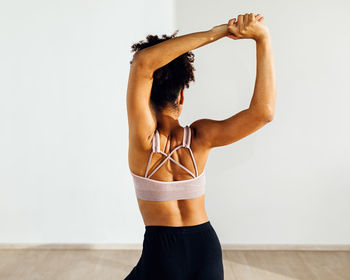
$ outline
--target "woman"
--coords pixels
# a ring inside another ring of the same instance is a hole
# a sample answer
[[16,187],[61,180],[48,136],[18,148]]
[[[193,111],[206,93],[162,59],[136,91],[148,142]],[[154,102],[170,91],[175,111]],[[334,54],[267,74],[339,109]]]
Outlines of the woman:
[[[139,207],[145,226],[142,254],[137,264],[125,279],[202,280],[214,280],[224,279],[222,253],[220,242],[206,214],[204,189],[205,181],[205,165],[209,152],[212,148],[230,144],[252,133],[262,127],[273,119],[275,99],[275,81],[271,42],[268,29],[263,23],[264,17],[250,13],[230,19],[227,24],[218,25],[207,31],[193,33],[177,37],[164,35],[161,37],[149,35],[146,42],[142,41],[133,45],[132,49],[135,53],[131,62],[127,93],[127,106],[129,129],[129,166],[134,183]],[[228,37],[234,40],[250,38],[256,41],[257,63],[257,71],[254,91],[249,108],[245,109],[229,118],[222,120],[200,119],[182,128],[178,121],[184,102],[184,88],[189,86],[189,82],[194,80],[192,64],[194,55],[190,51],[224,37]]]

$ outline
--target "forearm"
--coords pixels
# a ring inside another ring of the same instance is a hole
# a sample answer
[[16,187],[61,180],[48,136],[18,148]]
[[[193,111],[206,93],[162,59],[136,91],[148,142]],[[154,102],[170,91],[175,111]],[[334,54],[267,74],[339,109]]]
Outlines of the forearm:
[[228,33],[227,28],[227,24],[223,24],[206,31],[197,32],[175,37],[139,51],[136,53],[140,62],[151,71],[154,71],[163,66],[167,64],[179,56],[189,51],[196,49],[205,45],[213,42],[227,35]]
[[275,104],[276,94],[275,73],[271,40],[269,34],[262,39],[257,41],[256,42],[256,54],[257,60],[256,77],[253,97],[252,98],[249,109],[253,110],[260,115],[269,119],[273,118]]

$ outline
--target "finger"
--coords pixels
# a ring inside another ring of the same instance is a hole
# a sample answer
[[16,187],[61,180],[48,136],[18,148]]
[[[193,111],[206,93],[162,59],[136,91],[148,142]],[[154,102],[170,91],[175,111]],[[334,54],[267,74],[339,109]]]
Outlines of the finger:
[[243,21],[245,26],[248,25],[249,15],[247,12],[244,16]]
[[231,35],[234,37],[229,37],[233,39],[238,39],[240,35],[239,30],[238,28],[236,19],[234,19],[234,21],[232,25],[228,26],[228,30],[230,34],[227,35]]
[[233,18],[229,20],[228,25],[229,26],[231,26],[236,23],[236,18]]
[[257,21],[261,22],[265,19],[264,18],[260,13],[256,15],[255,18]]
[[238,17],[238,28],[240,32],[241,30],[242,29],[244,24],[243,19],[243,15],[240,14]]
[[229,35],[233,34],[235,31],[237,34],[237,31],[236,18],[231,18],[233,19],[230,19],[227,25],[227,28],[229,32]]
[[255,21],[255,17],[253,13],[250,13],[249,16],[249,22],[254,22]]
[[256,15],[255,18],[257,20],[259,20],[262,16],[260,13]]

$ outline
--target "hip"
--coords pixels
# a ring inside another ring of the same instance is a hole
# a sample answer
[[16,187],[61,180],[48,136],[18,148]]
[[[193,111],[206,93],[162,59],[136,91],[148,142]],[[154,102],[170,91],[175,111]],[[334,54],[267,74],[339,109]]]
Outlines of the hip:
[[197,265],[195,264],[209,261],[208,258],[215,259],[222,259],[222,250],[219,238],[210,221],[195,225],[175,227],[173,226],[145,226],[145,229],[142,254],[149,259],[155,259],[159,260],[160,257],[167,261],[177,259],[179,264],[182,262],[184,267],[191,267]]
[[196,225],[175,227],[173,226],[160,226],[156,225],[145,226],[142,254],[137,264],[126,279],[133,279],[142,280],[147,279],[190,280],[223,279],[223,265],[221,244],[217,235],[214,229],[209,221]]

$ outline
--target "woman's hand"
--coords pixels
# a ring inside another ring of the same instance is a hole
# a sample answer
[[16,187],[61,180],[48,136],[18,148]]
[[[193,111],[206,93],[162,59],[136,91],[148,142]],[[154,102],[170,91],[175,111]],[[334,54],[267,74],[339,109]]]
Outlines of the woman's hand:
[[238,15],[238,20],[235,18],[233,18],[228,21],[227,28],[229,34],[225,36],[235,40],[240,39],[245,39],[249,38],[253,39],[257,41],[263,38],[268,35],[268,28],[261,22],[265,19],[261,14],[257,14],[256,16],[252,13],[243,15]]

